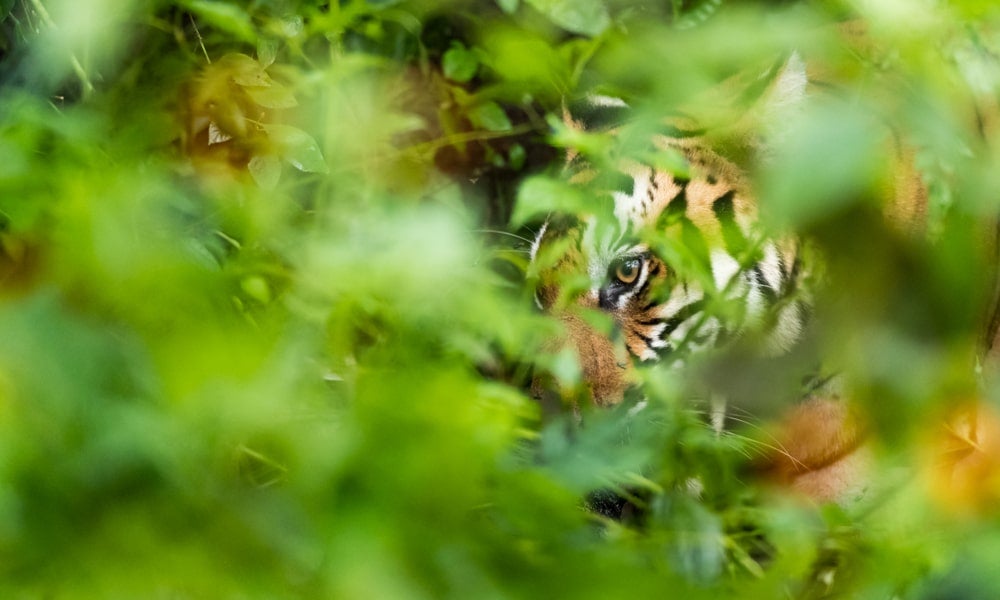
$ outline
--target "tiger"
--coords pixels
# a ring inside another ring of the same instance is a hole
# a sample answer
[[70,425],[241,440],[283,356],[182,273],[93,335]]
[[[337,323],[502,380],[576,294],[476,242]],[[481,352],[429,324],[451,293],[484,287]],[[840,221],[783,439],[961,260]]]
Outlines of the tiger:
[[[775,238],[759,226],[759,206],[749,171],[713,147],[716,141],[683,113],[665,120],[651,141],[656,151],[679,155],[681,168],[667,169],[629,159],[613,166],[609,177],[570,147],[565,168],[570,182],[596,192],[594,208],[581,218],[551,215],[541,225],[530,249],[535,281],[535,303],[544,311],[558,316],[567,334],[557,342],[574,350],[593,404],[603,408],[618,405],[636,383],[635,370],[643,365],[665,363],[683,368],[686,357],[752,336],[761,354],[778,356],[796,346],[811,319],[812,270],[801,240]],[[865,424],[834,384],[812,390],[780,420],[778,451],[769,454],[764,469],[795,491],[818,502],[841,502],[865,493],[871,460]],[[738,144],[766,157],[768,127],[806,100],[814,85],[804,60],[795,52],[757,78],[767,83],[749,112],[756,128]],[[926,217],[929,190],[914,163],[913,151],[887,134],[895,175],[884,190],[888,216],[905,229],[917,230]],[[563,122],[572,131],[614,131],[630,107],[620,98],[594,95],[586,98],[581,110],[564,109]],[[605,313],[614,324],[610,333],[595,328],[586,311]],[[725,426],[725,401],[712,404],[711,424],[718,432]],[[532,383],[532,393],[539,399],[546,393],[545,383]],[[683,263],[700,260],[705,269],[702,275]],[[567,274],[576,274],[578,283],[567,285]]]

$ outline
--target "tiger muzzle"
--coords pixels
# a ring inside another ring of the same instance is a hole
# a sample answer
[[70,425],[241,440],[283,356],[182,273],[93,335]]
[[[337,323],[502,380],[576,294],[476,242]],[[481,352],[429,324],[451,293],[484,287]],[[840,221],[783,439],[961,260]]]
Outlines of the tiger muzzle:
[[[617,342],[595,330],[583,317],[572,312],[566,312],[559,315],[566,335],[551,342],[550,350],[557,351],[569,346],[576,354],[584,383],[595,405],[603,407],[616,405],[623,400],[625,391],[633,382],[633,369],[631,360],[623,343]],[[553,392],[551,383],[536,377],[532,383],[532,395],[540,399],[550,398]]]

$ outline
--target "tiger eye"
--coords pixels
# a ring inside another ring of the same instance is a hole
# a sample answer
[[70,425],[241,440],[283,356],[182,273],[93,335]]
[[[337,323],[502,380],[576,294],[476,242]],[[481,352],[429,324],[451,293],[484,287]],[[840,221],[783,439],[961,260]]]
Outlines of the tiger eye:
[[637,258],[631,258],[619,262],[615,269],[614,277],[623,284],[632,284],[638,277],[640,270],[640,260]]

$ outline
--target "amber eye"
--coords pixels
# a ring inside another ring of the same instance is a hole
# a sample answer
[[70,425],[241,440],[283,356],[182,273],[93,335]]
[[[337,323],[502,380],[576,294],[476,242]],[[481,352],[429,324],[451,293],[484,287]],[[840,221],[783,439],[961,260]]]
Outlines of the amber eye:
[[639,258],[627,258],[618,262],[614,271],[614,277],[620,282],[624,284],[631,284],[635,282],[638,277],[640,272],[641,262]]

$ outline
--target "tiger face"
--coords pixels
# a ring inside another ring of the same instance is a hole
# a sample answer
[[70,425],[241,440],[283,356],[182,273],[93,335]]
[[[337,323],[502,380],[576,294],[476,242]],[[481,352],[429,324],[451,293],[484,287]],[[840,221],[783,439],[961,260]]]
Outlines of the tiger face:
[[[532,247],[532,260],[544,264],[550,248],[560,254],[539,271],[536,301],[542,309],[559,315],[565,324],[570,344],[575,350],[597,405],[618,404],[628,383],[632,364],[656,361],[679,363],[687,356],[718,345],[741,334],[748,327],[760,324],[769,311],[794,295],[800,271],[795,244],[770,240],[757,231],[755,201],[738,168],[691,138],[658,137],[657,145],[680,153],[689,165],[684,176],[642,165],[630,164],[622,167],[619,190],[595,190],[595,205],[605,210],[579,219],[552,217],[542,227]],[[784,350],[799,336],[806,311],[799,301],[786,301],[767,325],[767,348]],[[599,311],[610,317],[614,328],[603,342],[580,312]]]

